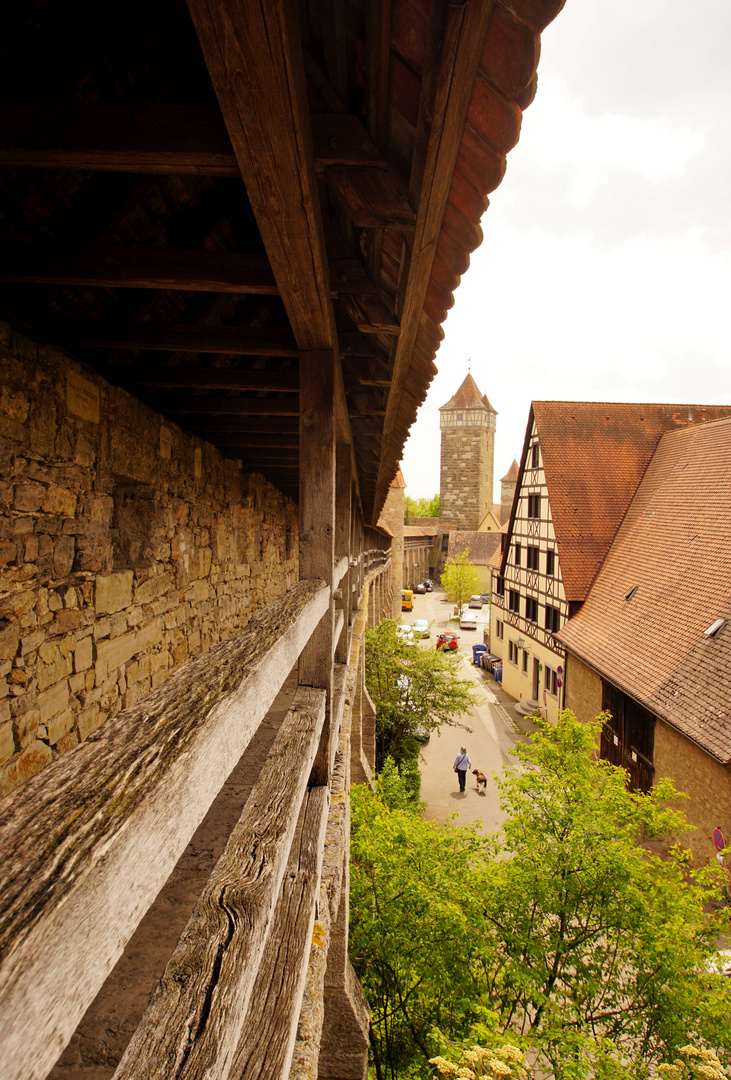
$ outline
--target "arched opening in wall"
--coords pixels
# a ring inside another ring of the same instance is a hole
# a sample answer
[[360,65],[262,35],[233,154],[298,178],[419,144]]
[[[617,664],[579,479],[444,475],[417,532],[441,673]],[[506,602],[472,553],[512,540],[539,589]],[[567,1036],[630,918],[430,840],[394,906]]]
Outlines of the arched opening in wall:
[[113,555],[113,568],[117,570],[134,569],[151,565],[152,559],[150,540],[155,498],[154,490],[151,486],[123,477],[115,477],[112,495],[114,504],[111,532]]

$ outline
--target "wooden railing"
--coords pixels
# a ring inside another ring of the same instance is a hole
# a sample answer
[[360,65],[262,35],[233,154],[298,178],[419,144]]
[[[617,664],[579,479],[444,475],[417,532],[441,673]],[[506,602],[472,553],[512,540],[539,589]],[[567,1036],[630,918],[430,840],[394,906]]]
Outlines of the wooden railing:
[[[330,590],[320,581],[304,581],[258,613],[241,633],[177,672],[140,704],[109,720],[87,742],[28,782],[5,803],[0,833],[0,1075],[5,1080],[41,1080],[49,1071],[264,717],[286,677],[330,605]],[[300,688],[239,825],[187,928],[152,1010],[164,1009],[169,1023],[145,1020],[120,1068],[120,1076],[204,1076],[197,1046],[215,1047],[216,1065],[206,1062],[205,1076],[233,1076],[248,1000],[259,971],[263,944],[276,910],[298,815],[307,836],[319,837],[326,817],[327,790],[304,799],[324,714],[324,691]],[[313,855],[307,843],[294,870],[303,890],[312,892]],[[141,1049],[155,1047],[155,1065]],[[130,1055],[148,1063],[140,1073]],[[306,927],[298,927],[298,940],[307,939]]]

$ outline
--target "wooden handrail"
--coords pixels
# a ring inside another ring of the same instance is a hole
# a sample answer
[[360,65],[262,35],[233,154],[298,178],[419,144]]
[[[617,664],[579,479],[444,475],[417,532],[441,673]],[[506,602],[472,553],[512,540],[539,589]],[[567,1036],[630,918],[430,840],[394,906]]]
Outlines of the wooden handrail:
[[261,610],[239,634],[173,674],[164,684],[136,706],[108,720],[88,741],[40,773],[5,801],[0,812],[0,1014],[0,1074],[4,1080],[43,1080],[62,1050],[255,731],[330,603],[330,590],[321,580],[300,581],[284,596]]
[[113,1080],[146,1080],[157,1075],[169,1080],[224,1080],[231,1076],[241,1032],[280,891],[308,779],[325,719],[326,691],[300,686],[243,812],[167,966],[159,988],[115,1072]]

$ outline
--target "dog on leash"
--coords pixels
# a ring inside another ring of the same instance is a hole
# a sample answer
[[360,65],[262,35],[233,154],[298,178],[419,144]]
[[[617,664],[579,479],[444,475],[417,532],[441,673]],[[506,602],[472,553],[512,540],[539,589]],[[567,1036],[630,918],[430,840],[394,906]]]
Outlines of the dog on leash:
[[477,792],[481,790],[486,791],[487,783],[487,778],[484,773],[477,769],[471,770],[476,777]]

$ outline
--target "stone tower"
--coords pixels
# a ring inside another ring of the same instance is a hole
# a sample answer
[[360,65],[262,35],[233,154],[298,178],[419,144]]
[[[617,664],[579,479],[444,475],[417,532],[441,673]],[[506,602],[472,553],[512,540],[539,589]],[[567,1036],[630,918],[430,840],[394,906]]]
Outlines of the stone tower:
[[519,469],[517,461],[514,459],[508,471],[501,480],[501,503],[500,521],[503,525],[509,518],[518,477]]
[[440,483],[440,525],[446,529],[477,530],[487,511],[493,508],[494,441],[497,413],[482,393],[469,373],[451,400],[440,408],[441,448]]

